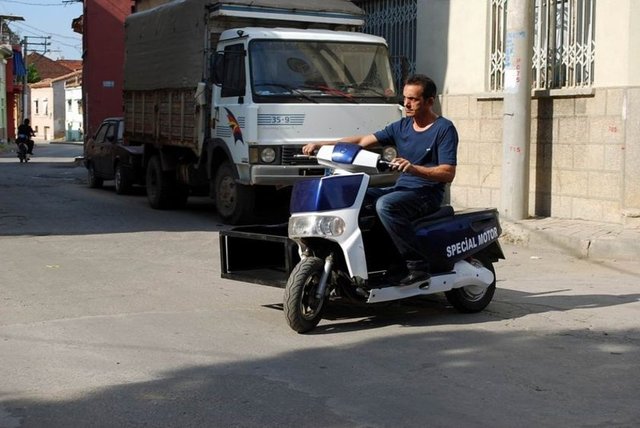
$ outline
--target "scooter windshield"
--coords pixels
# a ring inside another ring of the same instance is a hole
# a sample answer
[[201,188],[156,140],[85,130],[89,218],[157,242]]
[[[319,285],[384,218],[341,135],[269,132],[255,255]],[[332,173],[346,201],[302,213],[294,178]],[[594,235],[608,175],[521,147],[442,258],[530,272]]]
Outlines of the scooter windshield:
[[296,183],[293,188],[291,199],[290,209],[290,213],[316,212],[336,210],[351,207],[356,201],[361,184],[364,178],[364,174],[341,175],[323,177],[322,179],[313,179]]

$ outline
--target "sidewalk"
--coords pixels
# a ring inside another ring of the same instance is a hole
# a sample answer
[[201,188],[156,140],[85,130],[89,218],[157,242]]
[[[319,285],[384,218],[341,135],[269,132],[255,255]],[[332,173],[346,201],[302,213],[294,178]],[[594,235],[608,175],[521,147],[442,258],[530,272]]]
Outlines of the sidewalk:
[[57,139],[59,140],[53,140],[46,142],[42,142],[42,144],[66,144],[83,145],[83,141],[72,141],[61,139]]
[[581,258],[600,259],[637,260],[640,256],[640,225],[626,226],[615,224],[587,221],[550,218],[530,219],[515,222],[500,218],[503,229],[501,241],[518,245],[541,249],[552,247],[558,251]]

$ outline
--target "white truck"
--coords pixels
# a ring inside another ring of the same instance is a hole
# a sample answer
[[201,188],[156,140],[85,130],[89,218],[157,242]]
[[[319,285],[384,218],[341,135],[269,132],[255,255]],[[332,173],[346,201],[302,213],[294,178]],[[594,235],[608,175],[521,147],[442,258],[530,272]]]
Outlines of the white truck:
[[388,50],[384,39],[354,31],[363,24],[363,11],[347,0],[325,0],[318,2],[303,0],[176,0],[129,16],[125,24],[126,39],[124,97],[125,139],[129,144],[143,146],[148,201],[153,208],[170,208],[185,205],[189,194],[205,194],[213,197],[219,214],[226,223],[239,224],[250,220],[255,212],[273,205],[277,191],[307,177],[324,175],[324,171],[314,160],[298,157],[302,146],[310,142],[330,140],[345,136],[372,132],[401,117],[402,113],[389,63]]

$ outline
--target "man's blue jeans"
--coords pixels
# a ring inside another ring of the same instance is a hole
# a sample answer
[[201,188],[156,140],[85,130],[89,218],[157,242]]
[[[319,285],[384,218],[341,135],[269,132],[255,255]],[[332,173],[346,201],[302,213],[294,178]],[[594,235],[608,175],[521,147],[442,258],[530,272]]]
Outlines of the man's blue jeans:
[[436,189],[413,189],[390,187],[384,188],[370,188],[367,192],[367,197],[375,201],[376,212],[399,252],[407,264],[408,270],[428,270],[428,264],[421,253],[417,237],[412,221],[436,211],[441,206],[443,195]]

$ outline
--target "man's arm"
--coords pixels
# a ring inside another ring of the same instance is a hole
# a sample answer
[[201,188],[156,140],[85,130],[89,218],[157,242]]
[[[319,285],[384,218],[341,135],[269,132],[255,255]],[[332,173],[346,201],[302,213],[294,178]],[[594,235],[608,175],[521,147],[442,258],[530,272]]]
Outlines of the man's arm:
[[423,178],[435,181],[447,183],[452,182],[455,177],[456,169],[456,165],[442,164],[432,167],[412,164],[407,160],[403,158],[397,158],[392,161],[392,168],[404,172]]

